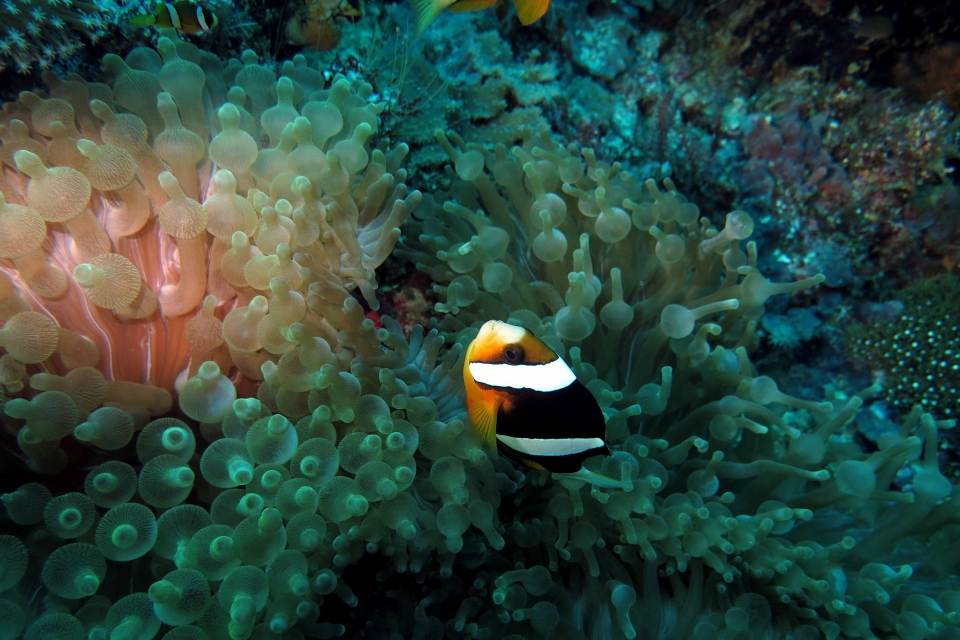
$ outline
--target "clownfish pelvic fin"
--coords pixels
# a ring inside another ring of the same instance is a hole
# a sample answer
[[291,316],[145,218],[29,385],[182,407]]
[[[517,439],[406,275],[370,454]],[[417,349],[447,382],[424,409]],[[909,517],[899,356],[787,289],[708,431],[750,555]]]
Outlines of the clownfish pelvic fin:
[[562,473],[554,472],[553,477],[559,480],[568,479],[585,482],[599,488],[621,490],[625,489],[624,484],[620,481],[589,470],[582,466],[579,471],[572,473]]

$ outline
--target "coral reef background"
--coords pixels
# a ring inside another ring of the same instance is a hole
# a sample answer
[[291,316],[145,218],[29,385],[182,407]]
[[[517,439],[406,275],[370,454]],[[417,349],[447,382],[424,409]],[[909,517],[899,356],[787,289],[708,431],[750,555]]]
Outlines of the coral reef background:
[[[957,188],[960,27],[948,3],[888,3],[877,9],[847,2],[556,1],[542,21],[522,29],[509,6],[474,14],[445,13],[416,41],[408,36],[412,13],[406,3],[211,3],[222,27],[197,37],[122,26],[143,4],[8,1],[0,6],[0,367],[4,424],[0,443],[0,638],[442,638],[960,638],[958,401],[960,204]],[[463,403],[462,352],[487,318],[522,324],[562,355],[603,408],[612,456],[589,463],[623,485],[607,490],[516,467],[474,441]]]

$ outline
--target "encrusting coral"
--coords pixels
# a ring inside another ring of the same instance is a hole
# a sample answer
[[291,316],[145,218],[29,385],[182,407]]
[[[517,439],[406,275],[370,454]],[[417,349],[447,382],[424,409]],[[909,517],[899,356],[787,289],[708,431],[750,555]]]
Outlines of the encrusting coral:
[[[450,190],[424,196],[403,186],[404,144],[388,152],[373,145],[379,124],[369,85],[337,76],[329,85],[300,58],[283,65],[280,79],[251,52],[225,65],[192,47],[161,38],[159,48],[104,60],[112,84],[49,80],[50,95],[26,94],[3,113],[0,227],[31,239],[4,247],[1,312],[6,424],[35,473],[70,473],[68,452],[93,460],[80,490],[55,496],[42,483],[30,482],[0,497],[17,536],[0,535],[0,638],[154,638],[285,638],[359,636],[435,638],[960,638],[960,593],[949,577],[958,562],[956,491],[937,466],[938,422],[918,408],[871,453],[838,437],[864,400],[859,395],[823,402],[789,396],[754,368],[749,355],[766,299],[819,285],[821,276],[790,283],[771,283],[758,271],[750,216],[735,210],[719,231],[669,183],[643,182],[581,150],[527,129],[522,146],[485,149],[438,130],[435,137],[450,159]],[[622,488],[601,489],[517,467],[478,444],[465,415],[461,374],[465,347],[486,318],[522,324],[566,359],[604,411],[612,455],[587,462]],[[399,253],[435,280],[441,318],[429,331],[366,318],[353,288],[376,310],[374,270],[394,249],[405,221]],[[816,416],[804,432],[785,419],[785,410]],[[188,423],[168,416],[175,398]]]
[[868,366],[882,378],[882,383],[889,391],[891,405],[905,410],[917,404],[934,414],[953,417],[956,412],[958,388],[960,384],[960,353],[954,303],[960,284],[955,277],[947,276],[936,280],[924,281],[908,287],[898,294],[897,299],[882,305],[892,311],[887,318],[868,318],[866,322],[852,326],[846,333],[846,347],[852,358]]
[[[353,34],[354,41],[370,43],[359,59],[364,75],[374,86],[385,108],[381,117],[384,135],[409,143],[413,150],[407,160],[410,170],[421,174],[441,167],[447,158],[433,136],[433,131],[455,123],[459,132],[473,142],[492,145],[497,143],[512,144],[521,139],[520,133],[525,126],[535,128],[546,121],[540,108],[550,104],[555,107],[563,92],[557,80],[559,73],[556,63],[541,59],[539,50],[530,51],[523,63],[516,62],[510,46],[497,30],[482,30],[467,16],[452,13],[445,16],[445,30],[427,30],[414,40],[398,32],[392,37],[377,31]],[[396,24],[411,24],[413,19],[409,5],[386,5]]]

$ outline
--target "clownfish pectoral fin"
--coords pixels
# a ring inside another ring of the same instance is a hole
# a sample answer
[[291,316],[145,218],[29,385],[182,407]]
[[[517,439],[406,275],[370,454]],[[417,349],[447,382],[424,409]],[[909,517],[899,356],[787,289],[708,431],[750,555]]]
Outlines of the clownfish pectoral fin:
[[498,410],[502,400],[494,395],[491,399],[479,398],[471,402],[468,406],[468,415],[481,442],[492,450],[496,450],[496,422]]
[[545,14],[550,4],[550,0],[513,0],[518,14],[519,21],[525,26],[529,25],[538,20]]
[[449,7],[450,11],[455,12],[468,12],[484,10],[492,6],[498,2],[498,0],[460,0]]
[[451,5],[456,0],[411,0],[411,4],[414,12],[414,29],[415,37],[418,37],[437,17],[443,10]]
[[624,486],[622,482],[595,472],[589,470],[582,466],[579,471],[572,473],[554,473],[554,478],[567,478],[584,481],[597,487],[603,488],[624,490]]

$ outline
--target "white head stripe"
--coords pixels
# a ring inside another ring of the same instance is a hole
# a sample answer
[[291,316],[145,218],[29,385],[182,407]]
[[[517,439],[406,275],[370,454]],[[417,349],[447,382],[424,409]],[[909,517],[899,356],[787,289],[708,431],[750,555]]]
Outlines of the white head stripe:
[[565,388],[575,381],[576,377],[572,371],[561,358],[542,365],[516,365],[473,362],[469,364],[469,371],[477,382],[496,387],[506,387],[520,389],[528,389],[545,392],[554,391]]
[[172,26],[177,30],[182,30],[182,24],[178,13],[173,3],[168,2],[164,4],[169,14]]
[[497,336],[505,343],[513,343],[520,342],[527,334],[527,330],[522,327],[501,322],[497,322],[492,328],[491,330],[496,332]]
[[497,439],[507,446],[523,454],[539,456],[562,456],[578,454],[586,451],[604,446],[603,440],[599,438],[540,439],[511,437],[497,434]]
[[198,22],[200,26],[203,31],[209,31],[210,29],[204,17],[202,7],[198,5],[196,8],[196,15]]

